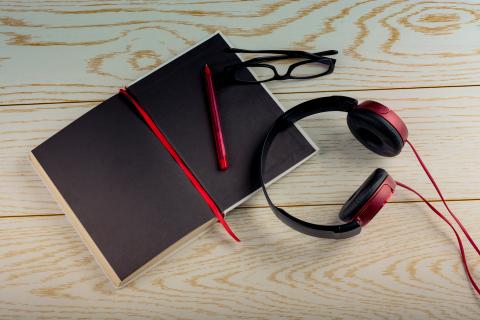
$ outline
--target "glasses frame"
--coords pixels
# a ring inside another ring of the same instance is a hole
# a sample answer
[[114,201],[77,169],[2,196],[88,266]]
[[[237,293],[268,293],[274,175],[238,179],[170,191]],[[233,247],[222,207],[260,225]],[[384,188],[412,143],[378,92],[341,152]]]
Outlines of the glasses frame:
[[[225,71],[229,78],[239,83],[250,84],[262,83],[275,80],[298,79],[310,79],[328,75],[334,71],[336,60],[326,56],[338,54],[338,51],[334,50],[330,50],[313,53],[295,50],[251,50],[235,48],[229,48],[224,51],[232,53],[249,53],[276,54],[272,56],[267,56],[257,57],[238,63],[225,67]],[[255,79],[250,81],[250,80],[239,79],[236,74],[239,69],[248,68],[250,67],[262,67],[267,68],[273,71],[273,75],[271,78],[260,80]],[[292,73],[296,67],[311,63],[320,63],[328,67],[327,70],[318,74],[305,76],[293,76]],[[266,62],[281,60],[284,59],[304,59],[301,61],[291,64],[283,75],[280,75],[275,66],[265,63]]]

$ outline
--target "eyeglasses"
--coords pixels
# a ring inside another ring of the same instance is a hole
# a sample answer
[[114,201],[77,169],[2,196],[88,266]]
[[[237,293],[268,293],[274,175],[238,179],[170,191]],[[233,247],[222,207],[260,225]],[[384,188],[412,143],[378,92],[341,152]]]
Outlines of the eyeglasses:
[[[330,50],[313,53],[309,53],[304,51],[276,50],[248,50],[236,48],[229,48],[224,51],[234,53],[250,53],[273,54],[275,55],[257,57],[235,64],[225,67],[225,73],[230,79],[237,82],[249,84],[260,83],[274,80],[297,79],[311,79],[327,75],[333,72],[336,60],[325,56],[338,54],[337,50]],[[283,60],[285,59],[301,59],[301,61],[291,64],[283,75],[280,75],[275,66],[265,63],[273,61]],[[251,70],[256,74],[257,79],[253,77],[247,69]]]

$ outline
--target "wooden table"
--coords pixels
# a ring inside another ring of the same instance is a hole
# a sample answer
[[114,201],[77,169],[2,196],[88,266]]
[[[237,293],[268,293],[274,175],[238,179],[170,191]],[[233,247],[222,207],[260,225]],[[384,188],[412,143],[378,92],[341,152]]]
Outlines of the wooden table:
[[[480,303],[467,281],[451,231],[414,196],[400,189],[382,212],[358,237],[341,241],[316,239],[296,233],[275,219],[260,194],[229,215],[229,221],[243,242],[235,245],[217,224],[210,232],[124,289],[114,290],[34,172],[27,158],[28,151],[126,84],[218,29],[237,46],[242,48],[339,49],[336,73],[311,81],[284,81],[267,85],[287,108],[309,98],[338,94],[381,101],[396,110],[409,126],[411,140],[416,144],[452,206],[476,239],[480,239],[480,150],[480,5],[478,1],[227,1],[147,1],[99,3],[95,1],[8,1],[0,2],[0,318],[56,318],[265,319],[479,319]],[[318,222],[332,221],[345,200],[375,167],[384,167],[396,178],[414,186],[441,208],[441,203],[408,148],[396,158],[381,158],[366,150],[350,135],[343,116],[335,114],[306,119],[301,124],[320,147],[319,155],[270,188],[274,199],[298,215]],[[474,272],[480,280],[480,259],[468,250]]]

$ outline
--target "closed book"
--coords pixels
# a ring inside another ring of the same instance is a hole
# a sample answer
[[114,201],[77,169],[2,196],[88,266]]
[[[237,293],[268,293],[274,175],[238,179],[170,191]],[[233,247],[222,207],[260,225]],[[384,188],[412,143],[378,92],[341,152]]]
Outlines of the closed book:
[[[30,158],[35,168],[107,276],[116,287],[122,286],[204,232],[216,219],[209,207],[178,165],[124,96],[115,94],[74,121],[31,151]],[[261,187],[258,180],[258,149],[269,127],[284,112],[277,101],[263,84],[244,85],[229,83],[220,77],[225,66],[241,61],[239,55],[224,52],[230,46],[222,33],[216,33],[130,85],[129,90],[153,119],[183,161],[222,211],[227,214]],[[298,126],[292,126],[281,133],[271,150],[266,171],[267,179],[271,182],[282,176],[310,157],[317,149]],[[215,77],[216,92],[230,168],[225,171],[218,170],[207,97],[205,92],[203,66],[209,65]],[[230,239],[225,232],[220,240]]]

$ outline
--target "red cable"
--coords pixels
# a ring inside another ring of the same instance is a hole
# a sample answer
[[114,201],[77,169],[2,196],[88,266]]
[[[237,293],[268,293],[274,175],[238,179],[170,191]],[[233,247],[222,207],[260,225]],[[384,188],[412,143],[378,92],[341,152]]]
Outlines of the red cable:
[[448,219],[441,213],[427,200],[420,194],[416,191],[410,187],[396,180],[397,185],[398,185],[414,193],[424,201],[430,208],[433,211],[443,220],[448,224],[455,234],[458,242],[461,255],[462,262],[466,271],[468,277],[470,281],[476,292],[480,295],[480,288],[479,288],[470,272],[467,262],[463,244],[461,239],[459,235],[456,230]]
[[471,244],[478,254],[480,255],[480,251],[473,239],[470,236],[467,230],[466,229],[457,217],[450,209],[445,200],[437,184],[424,163],[421,158],[417,151],[413,145],[409,140],[405,141],[408,143],[415,155],[426,174],[435,188],[443,203],[447,210],[457,223]]
[[186,165],[170,143],[157,126],[151,117],[139,103],[135,99],[132,95],[130,95],[127,88],[118,90],[120,91],[118,92],[129,99],[153,133],[167,150],[183,171],[184,173],[205,201],[230,236],[238,242],[240,241],[230,228],[224,218],[223,213],[219,209],[214,201]]

